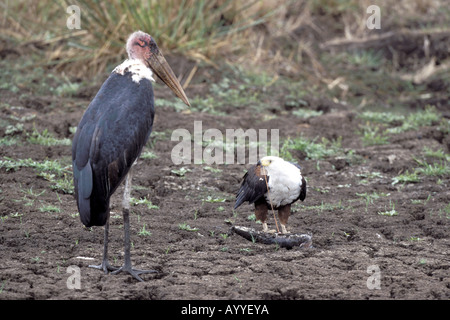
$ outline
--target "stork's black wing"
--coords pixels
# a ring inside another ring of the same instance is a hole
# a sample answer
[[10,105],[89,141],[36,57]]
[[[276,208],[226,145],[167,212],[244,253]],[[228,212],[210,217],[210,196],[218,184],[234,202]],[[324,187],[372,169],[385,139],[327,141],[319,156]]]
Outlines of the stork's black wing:
[[103,85],[87,109],[81,120],[74,138],[72,148],[73,171],[76,198],[81,220],[85,226],[100,225],[105,224],[109,214],[109,199],[125,177],[133,163],[140,154],[151,132],[154,115],[154,99],[152,86],[149,80],[143,79],[138,83],[133,82],[129,72],[122,75],[113,72]]
[[260,166],[262,165],[258,164],[251,167],[243,177],[243,181],[239,190],[236,197],[236,201],[234,209],[238,208],[241,204],[247,201],[251,204],[258,200],[259,198],[263,197],[267,191],[266,178],[268,184],[269,178],[263,174],[264,169]]

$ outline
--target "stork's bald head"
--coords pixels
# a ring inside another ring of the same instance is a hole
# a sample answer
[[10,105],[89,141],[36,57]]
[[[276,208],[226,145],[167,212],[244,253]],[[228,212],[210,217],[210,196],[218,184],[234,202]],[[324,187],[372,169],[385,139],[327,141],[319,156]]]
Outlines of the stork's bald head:
[[148,34],[141,31],[136,31],[130,35],[128,39],[126,44],[126,48],[128,55],[130,59],[138,59],[144,61],[148,60],[152,54],[154,54],[158,49],[156,44],[152,37]]

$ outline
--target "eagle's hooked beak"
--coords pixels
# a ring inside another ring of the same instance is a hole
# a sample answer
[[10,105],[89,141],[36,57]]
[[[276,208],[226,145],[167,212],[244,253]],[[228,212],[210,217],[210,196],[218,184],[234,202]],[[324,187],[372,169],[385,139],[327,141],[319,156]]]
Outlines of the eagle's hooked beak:
[[264,159],[260,161],[261,165],[264,167],[266,167],[270,165],[271,161],[266,159]]
[[145,59],[151,69],[186,105],[190,107],[190,104],[186,95],[182,87],[171,68],[155,43],[153,43],[152,49],[152,53],[149,58]]

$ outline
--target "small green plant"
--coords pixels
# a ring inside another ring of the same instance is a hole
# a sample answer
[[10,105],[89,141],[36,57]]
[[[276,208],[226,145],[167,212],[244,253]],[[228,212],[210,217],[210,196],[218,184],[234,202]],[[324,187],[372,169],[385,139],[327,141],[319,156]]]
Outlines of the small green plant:
[[34,191],[33,192],[33,187],[28,188],[30,189],[21,189],[21,192],[24,194],[22,198],[18,199],[14,199],[15,202],[21,203],[25,206],[34,206],[34,202],[42,195],[47,191],[43,190],[41,192],[37,193]]
[[28,141],[33,144],[37,144],[45,146],[64,145],[68,146],[71,145],[71,140],[67,138],[62,139],[58,139],[53,136],[47,129],[44,129],[41,134],[34,126],[32,133],[28,135]]
[[142,204],[142,205],[146,205],[148,209],[159,209],[159,206],[152,204],[152,202],[145,197],[139,199],[131,197],[130,200],[130,204],[134,205],[134,206]]
[[3,293],[4,287],[5,289],[6,281],[7,280],[3,280],[1,285],[0,288],[0,294]]
[[328,157],[337,155],[343,153],[341,146],[342,137],[339,138],[333,141],[331,141],[323,137],[319,143],[316,143],[317,138],[310,140],[301,135],[298,137],[293,139],[289,137],[283,144],[280,151],[280,157],[281,157],[287,160],[294,160],[294,159],[290,151],[297,151],[301,152],[305,154],[307,159],[316,160],[322,160]]
[[138,235],[143,236],[150,236],[151,234],[151,232],[147,230],[146,229],[146,224],[144,223],[142,228],[141,229],[138,233]]
[[[167,139],[167,137],[166,132],[162,131],[152,131],[146,146],[147,148],[154,149],[155,145],[157,141],[162,141]],[[157,101],[160,99],[156,100]]]
[[398,122],[403,122],[405,118],[405,116],[403,115],[397,114],[390,112],[378,112],[366,111],[358,115],[358,117],[366,121],[371,122],[375,122],[387,124],[390,124]]
[[50,186],[53,190],[67,194],[72,194],[74,193],[73,176],[66,173],[65,173],[61,176],[57,175],[53,173],[43,172],[42,172],[37,175],[41,177],[42,177],[46,180],[52,183],[52,185]]
[[353,65],[364,68],[376,68],[378,69],[383,62],[383,57],[379,52],[371,50],[362,50],[348,55],[348,62]]
[[445,153],[442,148],[441,148],[437,150],[432,150],[431,148],[425,147],[424,147],[422,151],[422,153],[425,157],[436,158],[442,160],[449,161],[450,163],[450,155]]
[[389,208],[386,208],[385,206],[385,211],[379,211],[378,213],[379,215],[388,216],[394,216],[398,215],[398,213],[395,209],[395,203],[392,203],[390,199],[389,204]]
[[53,172],[59,175],[66,173],[72,174],[70,169],[71,165],[65,167],[60,161],[56,160],[45,160],[41,162],[30,159],[31,158],[25,159],[13,159],[9,157],[4,157],[3,160],[0,160],[0,168],[5,168],[7,171],[12,170],[16,171],[22,167],[30,167],[35,169],[40,172],[44,172],[46,171]]
[[402,184],[409,183],[415,183],[420,182],[420,178],[417,173],[416,171],[411,172],[411,174],[408,170],[403,174],[401,174],[393,178],[392,179],[392,185],[394,185],[398,183],[404,183]]
[[40,162],[30,159],[13,159],[8,157],[4,157],[3,160],[0,160],[0,168],[6,169],[7,171],[12,170],[16,171],[23,167],[34,168],[38,172],[38,176],[43,178],[48,181],[52,182],[51,188],[54,190],[59,191],[70,194],[73,193],[73,187],[72,178],[71,165],[64,165],[58,160],[45,160]]
[[228,239],[229,235],[230,234],[225,233],[221,233],[220,235],[224,241],[225,240]]
[[429,194],[427,198],[427,199],[424,200],[420,199],[411,199],[411,203],[414,204],[422,204],[426,205],[429,201],[431,198],[431,194]]
[[178,226],[180,230],[189,231],[196,231],[200,230],[198,228],[194,228],[190,227],[187,223],[180,223]]
[[39,208],[40,212],[47,212],[60,213],[61,211],[60,207],[59,207],[52,205],[44,205]]
[[361,137],[364,146],[369,146],[378,145],[389,144],[388,137],[383,134],[385,133],[380,132],[380,131],[379,127],[373,127],[369,125],[366,125],[361,127],[361,129],[360,133],[362,134],[362,139]]
[[217,197],[218,198],[214,198],[211,196],[207,196],[207,198],[206,199],[202,199],[202,203],[206,202],[211,203],[222,203],[226,201],[226,199],[225,198],[221,198]]
[[447,219],[450,219],[450,203],[448,203],[448,204],[444,206],[445,207],[439,209],[439,214],[441,217],[444,213]]
[[197,220],[199,212],[199,209],[195,209],[194,212],[194,220]]
[[442,116],[436,111],[435,107],[427,106],[424,110],[417,112],[409,114],[406,118],[401,126],[387,129],[386,131],[389,133],[399,133],[411,130],[416,130],[421,127],[426,126],[430,126],[434,123],[438,123]]
[[300,118],[304,119],[308,119],[310,118],[319,116],[323,114],[323,111],[318,111],[307,109],[300,108],[293,111],[292,114]]
[[73,83],[66,79],[66,82],[61,84],[55,90],[55,92],[58,96],[63,97],[70,97],[77,93],[79,91],[80,85],[79,83]]
[[356,176],[365,178],[363,179],[358,183],[361,184],[366,185],[370,183],[371,181],[372,180],[381,179],[385,177],[379,172],[370,172],[366,173],[356,174]]
[[186,173],[192,171],[189,169],[187,169],[183,167],[179,168],[181,169],[175,169],[171,170],[171,173],[173,173],[178,176],[180,177],[184,177]]
[[450,167],[447,161],[442,161],[439,163],[434,163],[430,164],[425,161],[424,161],[416,159],[414,160],[421,166],[415,170],[417,171],[415,172],[423,174],[427,176],[441,176],[450,175]]
[[214,173],[220,173],[223,171],[220,169],[207,166],[204,166],[203,169]]
[[370,193],[364,192],[366,193],[356,193],[356,195],[365,199],[365,202],[366,206],[365,211],[368,212],[368,207],[374,203],[374,200],[377,200],[381,198],[382,197],[386,197],[390,195],[389,193],[378,193],[374,192],[369,194]]
[[179,99],[168,100],[163,98],[160,98],[155,100],[155,106],[158,107],[168,107],[172,108],[177,112],[179,112],[187,109],[184,103]]
[[151,151],[148,150],[144,152],[140,155],[140,159],[154,159],[158,157],[156,154]]
[[0,146],[8,146],[19,145],[20,143],[20,141],[18,137],[12,136],[5,136],[0,138]]
[[5,130],[5,135],[14,135],[14,134],[23,132],[24,128],[24,127],[23,123],[18,123],[14,125],[8,125]]

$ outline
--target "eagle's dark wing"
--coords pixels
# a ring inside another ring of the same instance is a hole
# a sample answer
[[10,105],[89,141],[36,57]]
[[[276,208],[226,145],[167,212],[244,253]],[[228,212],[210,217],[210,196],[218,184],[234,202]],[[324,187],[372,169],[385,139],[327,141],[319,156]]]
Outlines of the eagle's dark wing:
[[306,197],[306,192],[307,188],[306,185],[306,181],[304,177],[302,175],[302,182],[299,198],[302,202]]
[[234,209],[238,208],[241,204],[247,201],[251,204],[258,200],[259,198],[263,197],[267,191],[266,178],[268,184],[269,177],[264,175],[264,170],[260,164],[256,164],[250,168],[244,176],[243,181],[239,190],[236,197],[236,201]]
[[134,162],[141,152],[151,132],[154,114],[154,101],[152,85],[149,80],[145,79],[140,81],[139,85],[131,85],[131,72],[124,75],[112,73],[89,106],[81,120],[74,138],[72,148],[72,159],[75,193],[81,220],[85,226],[104,225],[109,214],[109,201],[111,196],[123,180]]

